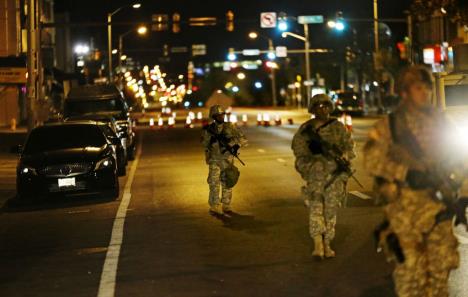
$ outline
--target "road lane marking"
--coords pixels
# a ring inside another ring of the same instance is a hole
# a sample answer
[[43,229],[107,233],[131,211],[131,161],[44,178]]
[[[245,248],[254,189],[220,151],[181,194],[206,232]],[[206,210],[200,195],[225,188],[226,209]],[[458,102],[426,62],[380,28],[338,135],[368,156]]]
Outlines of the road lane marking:
[[372,197],[358,191],[353,191],[349,192],[349,193],[361,199],[366,200],[371,200],[372,198]]
[[115,295],[116,279],[119,259],[123,238],[124,226],[126,215],[131,198],[131,189],[141,153],[142,142],[142,138],[140,138],[137,155],[131,167],[127,181],[124,190],[123,196],[118,209],[114,222],[111,237],[102,272],[97,297],[114,297]]
[[258,149],[257,151],[260,153],[264,153],[267,152],[263,149]]
[[285,163],[287,161],[281,158],[278,158],[277,161],[281,163]]

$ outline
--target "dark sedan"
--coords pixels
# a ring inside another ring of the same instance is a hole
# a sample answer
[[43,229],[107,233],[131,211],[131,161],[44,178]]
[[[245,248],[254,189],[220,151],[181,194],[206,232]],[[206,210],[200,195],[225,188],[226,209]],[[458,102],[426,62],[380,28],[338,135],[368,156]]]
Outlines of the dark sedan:
[[55,194],[75,195],[86,194],[98,194],[110,198],[117,198],[119,194],[119,183],[117,173],[116,153],[112,148],[112,144],[105,136],[97,124],[92,122],[84,122],[82,123],[58,123],[37,127],[31,131],[21,152],[20,160],[17,169],[17,194],[19,199],[33,199],[43,196],[47,196]]

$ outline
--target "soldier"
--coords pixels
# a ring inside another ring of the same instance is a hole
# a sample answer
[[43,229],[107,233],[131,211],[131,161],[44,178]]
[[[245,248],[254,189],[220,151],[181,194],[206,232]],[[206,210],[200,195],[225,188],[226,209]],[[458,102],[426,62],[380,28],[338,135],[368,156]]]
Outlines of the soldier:
[[305,200],[305,204],[309,209],[309,231],[314,243],[313,256],[330,258],[335,256],[335,252],[331,247],[331,242],[335,236],[335,230],[337,210],[341,205],[346,196],[346,186],[349,176],[340,169],[335,159],[337,157],[348,161],[355,158],[354,143],[350,133],[343,124],[334,118],[330,118],[330,114],[333,110],[333,103],[327,95],[321,94],[313,97],[308,111],[316,117],[304,123],[295,134],[292,143],[292,148],[296,158],[295,167],[307,184],[302,189]]
[[466,189],[464,169],[456,166],[457,160],[452,158],[460,155],[448,153],[448,123],[441,113],[431,106],[432,76],[423,66],[411,66],[401,74],[399,84],[402,101],[396,111],[377,122],[369,134],[369,138],[364,148],[365,167],[374,177],[379,194],[385,201],[384,211],[387,219],[380,241],[385,243],[385,249],[389,259],[395,260],[396,266],[393,275],[397,294],[401,297],[448,297],[447,281],[450,271],[458,266],[459,260],[457,249],[457,241],[452,232],[452,219],[454,211],[464,199],[457,199],[455,193],[460,189]]
[[[221,105],[215,105],[210,107],[209,117],[214,121],[203,129],[202,138],[202,143],[205,149],[206,162],[209,167],[209,173],[207,181],[209,185],[209,199],[210,213],[214,215],[219,215],[232,213],[231,203],[232,197],[232,187],[237,182],[238,174],[237,168],[233,165],[234,159],[240,147],[246,146],[247,142],[242,132],[235,126],[231,123],[224,123],[225,111]],[[221,194],[222,212],[220,208],[220,185],[221,187]]]

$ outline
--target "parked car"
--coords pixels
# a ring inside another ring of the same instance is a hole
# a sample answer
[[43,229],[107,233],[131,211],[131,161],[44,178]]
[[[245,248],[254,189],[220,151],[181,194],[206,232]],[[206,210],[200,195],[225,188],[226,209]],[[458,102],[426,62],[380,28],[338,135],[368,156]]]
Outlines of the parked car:
[[128,159],[134,160],[136,152],[136,145],[135,134],[132,128],[132,122],[130,116],[130,109],[127,104],[123,94],[115,85],[87,85],[71,89],[64,104],[64,117],[67,118],[81,116],[91,116],[110,117],[115,117],[119,136],[125,140],[127,150],[126,151]]
[[107,139],[99,126],[94,122],[75,122],[71,123],[54,123],[38,127],[32,130],[27,138],[24,148],[19,147],[20,159],[17,168],[17,194],[19,199],[33,199],[43,196],[47,196],[55,194],[75,195],[88,194],[97,194],[112,198],[117,198],[119,194],[119,182],[117,174],[117,157],[111,142]]
[[[105,135],[112,143],[116,143],[115,145],[113,144],[114,149],[117,155],[118,171],[119,176],[123,176],[126,175],[126,165],[128,164],[127,157],[126,138],[119,136],[122,133],[118,133],[117,125],[115,119],[111,117],[85,116],[81,116],[77,117],[73,117],[65,119],[66,122],[94,121],[97,123]],[[120,140],[120,142],[114,141],[116,138]]]
[[342,114],[344,113],[357,116],[361,116],[364,115],[364,101],[358,93],[352,92],[338,92],[332,97],[333,103],[334,101],[335,107],[334,114]]

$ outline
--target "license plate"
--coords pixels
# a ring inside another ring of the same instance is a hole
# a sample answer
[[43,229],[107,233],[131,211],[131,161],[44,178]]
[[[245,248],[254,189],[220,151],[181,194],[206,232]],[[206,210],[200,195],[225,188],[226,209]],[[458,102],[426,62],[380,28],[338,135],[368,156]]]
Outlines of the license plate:
[[64,178],[62,179],[58,179],[58,184],[59,188],[64,187],[72,187],[76,186],[75,179],[76,178]]

